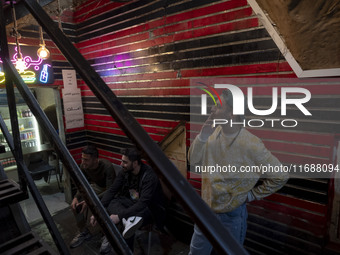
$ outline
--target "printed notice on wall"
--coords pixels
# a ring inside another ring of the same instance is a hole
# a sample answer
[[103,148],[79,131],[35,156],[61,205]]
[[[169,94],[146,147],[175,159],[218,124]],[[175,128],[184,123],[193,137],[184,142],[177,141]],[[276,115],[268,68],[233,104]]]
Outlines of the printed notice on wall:
[[72,91],[77,89],[77,85],[76,74],[75,70],[65,69],[63,71],[62,69],[62,74],[64,86],[64,90],[68,91]]
[[76,74],[74,70],[62,70],[63,79],[64,85],[64,89],[62,89],[63,102],[65,118],[66,129],[70,129],[75,128],[84,127],[84,118],[82,102],[81,96],[81,92],[79,88],[77,88],[76,78]]

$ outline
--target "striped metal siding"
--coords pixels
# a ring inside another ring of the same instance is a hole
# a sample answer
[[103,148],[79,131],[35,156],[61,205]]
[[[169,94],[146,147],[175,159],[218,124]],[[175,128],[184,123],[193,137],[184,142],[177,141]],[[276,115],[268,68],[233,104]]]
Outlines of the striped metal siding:
[[[100,7],[93,1],[89,1],[76,11],[74,19],[81,22],[77,24],[78,48],[102,77],[108,85],[122,100],[155,141],[159,141],[168,132],[181,120],[189,120],[189,88],[190,78],[200,76],[242,75],[278,73],[290,76],[293,73],[264,29],[258,26],[258,21],[245,1],[233,1],[170,1],[142,1],[126,4],[113,3],[109,1],[101,1]],[[125,135],[112,122],[86,85],[81,82],[87,128],[91,133],[91,137],[97,133],[104,133],[101,137],[114,134],[116,140]],[[110,151],[118,152],[121,147],[127,144],[125,142],[112,144]],[[98,145],[107,146],[106,142],[101,139]]]
[[[201,77],[296,77],[267,33],[244,0],[216,1],[136,1],[129,3],[115,3],[109,0],[97,1],[91,0],[78,7],[74,14],[77,30],[77,47],[97,71],[112,90],[124,103],[154,140],[158,142],[181,120],[189,121],[190,78]],[[300,179],[292,178],[280,192],[266,199],[249,204],[249,228],[245,245],[252,254],[319,254],[324,244],[327,229],[328,203],[328,180]],[[292,131],[279,129],[270,130],[266,128],[250,129],[253,133],[262,138],[267,147],[285,164],[319,162],[332,162],[334,143],[334,133],[339,133],[339,84],[332,83],[320,86],[307,84],[302,85],[312,91],[313,99],[310,103],[313,110],[313,119],[310,123],[296,113],[301,125]],[[118,163],[120,148],[130,145],[129,140],[83,82],[79,80],[83,98],[87,139],[99,146],[101,156]],[[256,105],[266,107],[270,104],[270,88],[258,88],[255,100]],[[200,181],[199,177],[188,180],[200,193]],[[75,159],[80,158],[80,149],[73,149]],[[190,130],[188,125],[188,135],[197,133],[198,128]],[[183,214],[177,218],[184,218]]]

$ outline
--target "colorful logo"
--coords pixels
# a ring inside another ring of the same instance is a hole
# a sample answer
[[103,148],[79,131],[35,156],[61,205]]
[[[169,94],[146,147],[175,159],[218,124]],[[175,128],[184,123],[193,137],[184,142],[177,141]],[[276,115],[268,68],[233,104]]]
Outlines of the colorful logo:
[[[215,105],[219,104],[215,98],[216,96],[222,106],[222,102],[216,89],[228,89],[230,94],[233,98],[232,103],[232,113],[234,116],[239,115],[244,117],[246,110],[254,116],[262,117],[262,119],[258,118],[250,118],[246,120],[245,118],[217,119],[213,119],[213,126],[220,125],[241,125],[244,127],[258,128],[270,125],[270,127],[274,127],[279,124],[285,128],[297,127],[298,123],[297,119],[286,119],[287,113],[287,109],[297,109],[306,116],[310,116],[312,115],[306,107],[305,104],[309,102],[311,98],[311,94],[309,90],[301,87],[272,87],[272,102],[268,109],[264,109],[255,107],[254,102],[254,98],[253,87],[249,87],[246,89],[247,93],[246,97],[240,87],[230,84],[225,84],[218,82],[212,86],[206,84],[201,82],[196,82],[195,85],[199,84],[200,86],[193,86],[206,93],[201,94],[201,115],[207,115],[207,94],[211,97]],[[271,117],[271,115],[277,116],[279,110],[280,112],[280,117]],[[295,95],[293,97],[289,95]]]
[[[207,96],[206,94],[202,94],[201,97],[201,113],[202,115],[206,115],[207,113]],[[222,106],[222,102],[220,97],[216,90],[212,87],[206,84],[201,82],[196,82],[199,84],[201,84],[205,86],[209,89],[215,94],[219,101],[221,106]],[[204,88],[199,87],[195,87],[202,90],[208,94],[212,99],[216,107],[217,103],[214,97],[210,91]]]

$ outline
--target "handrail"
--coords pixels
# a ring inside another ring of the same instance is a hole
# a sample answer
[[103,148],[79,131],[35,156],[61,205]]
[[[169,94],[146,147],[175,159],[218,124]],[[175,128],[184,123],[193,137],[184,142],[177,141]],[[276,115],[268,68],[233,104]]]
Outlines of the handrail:
[[23,84],[24,83],[10,60],[9,56],[6,31],[4,19],[3,6],[1,2],[0,19],[1,33],[1,48],[0,55],[1,55],[6,76],[6,83],[7,99],[9,108],[9,112],[11,117],[12,135],[10,133],[1,115],[0,118],[0,127],[4,135],[8,145],[16,161],[18,170],[20,187],[23,193],[27,194],[28,196],[27,185],[38,208],[43,218],[60,253],[67,255],[69,254],[64,241],[61,236],[57,228],[39,191],[36,186],[32,177],[30,174],[28,169],[24,162],[22,152],[19,128],[17,116],[15,94],[13,84],[13,75],[17,80],[19,78]]
[[[76,186],[84,195],[85,200],[89,206],[92,212],[96,217],[98,222],[102,227],[105,233],[116,251],[120,254],[132,254],[128,246],[116,227],[112,222],[87,180],[70,154],[66,147],[62,142],[54,128],[41,108],[39,104],[29,89],[20,76],[10,60],[6,57],[2,59],[4,68],[6,69],[6,80],[12,80],[16,85],[18,90],[28,106],[36,118],[41,128],[46,132],[50,142],[54,145],[55,149],[68,171]],[[60,236],[60,234],[57,230],[53,235],[55,241],[58,248],[62,254],[69,254],[65,244],[61,238],[55,238],[55,234]],[[38,198],[40,194],[36,194],[34,184],[32,177],[28,174],[26,166],[19,161],[19,167],[23,167],[25,176],[28,181],[32,180],[33,184],[29,182],[29,187],[37,198]],[[55,224],[49,219],[50,217],[48,211],[42,210],[42,214],[48,227],[53,230]],[[37,204],[42,208],[45,206],[39,199],[35,199]],[[11,150],[14,151],[13,142],[11,145]],[[19,159],[16,154],[13,155],[18,159]],[[3,38],[7,39],[6,34]],[[3,45],[5,43],[1,40]],[[11,79],[7,79],[8,76]]]
[[[12,79],[17,86],[17,88],[34,115],[40,125],[48,135],[51,143],[55,145],[55,149],[61,157],[62,161],[67,168],[78,189],[85,195],[85,199],[93,213],[96,216],[97,220],[108,233],[110,235],[115,239],[115,248],[119,247],[119,250],[124,250],[125,254],[131,254],[131,252],[124,240],[111,220],[91,187],[83,174],[63,143],[62,142],[57,133],[45,114],[40,107],[37,101],[26,85],[9,59],[3,59],[3,64],[6,69],[6,77],[8,75],[12,76]],[[19,165],[24,168],[25,177],[29,182],[29,187],[35,186],[32,178],[28,173],[26,166],[19,161]],[[69,254],[64,243],[60,248],[62,248],[63,252],[62,254]],[[41,215],[47,217],[46,212]],[[53,226],[55,222],[48,222]],[[13,144],[9,147],[14,150]],[[40,201],[36,199],[36,203],[40,203]],[[33,184],[30,183],[32,179]]]
[[[219,254],[238,254],[236,255],[248,254],[244,248],[234,239],[228,230],[224,227],[211,210],[198,195],[168,158],[164,154],[159,147],[150,137],[121,102],[69,40],[42,8],[35,0],[25,0],[25,4],[33,16],[44,29],[66,58],[73,66],[81,77],[86,83],[131,140],[146,153],[155,170],[167,185],[175,194],[183,206],[200,228]],[[78,172],[78,168],[72,168],[67,159],[66,155],[62,155],[63,164],[67,163],[73,179],[77,184],[78,180],[74,177],[83,178]],[[89,200],[85,195],[85,200],[89,205],[95,216],[99,216],[103,208],[101,205],[97,208],[92,208],[97,204],[98,200]],[[63,147],[57,146],[59,153],[63,152]],[[89,193],[90,197],[95,193],[89,188]],[[114,239],[109,237],[110,244],[114,244]],[[104,210],[103,216],[106,221],[107,214]],[[77,187],[84,191],[87,189],[80,187],[78,183]],[[35,110],[33,110],[36,116],[39,113]],[[74,162],[71,157],[69,162]],[[39,124],[43,124],[41,118]],[[108,229],[103,229],[108,233]]]
[[[19,128],[15,98],[13,83],[11,79],[6,79],[5,82],[7,98],[8,98],[8,104],[10,116],[12,116],[11,120],[12,132],[13,136],[14,148],[13,154],[18,161],[23,161],[22,151]],[[5,18],[4,19],[3,5],[1,5],[1,18],[0,22],[1,28],[0,34],[2,39],[1,40],[1,56],[4,58],[9,57],[9,53],[6,33]],[[27,184],[24,176],[23,170],[19,165],[18,170],[19,183],[21,190],[26,196],[28,195]],[[11,1],[11,6],[14,3]]]
[[[12,136],[10,134],[2,117],[0,115],[0,125],[1,129],[10,148],[16,160],[17,167],[23,170],[22,171],[23,177],[27,183],[30,191],[35,202],[46,224],[57,247],[61,254],[66,254],[64,255],[70,254],[66,247],[66,245],[58,230],[48,209],[31,175],[30,174],[28,169],[24,162],[18,157],[18,153],[15,153],[15,148]],[[8,77],[6,74],[6,80]]]

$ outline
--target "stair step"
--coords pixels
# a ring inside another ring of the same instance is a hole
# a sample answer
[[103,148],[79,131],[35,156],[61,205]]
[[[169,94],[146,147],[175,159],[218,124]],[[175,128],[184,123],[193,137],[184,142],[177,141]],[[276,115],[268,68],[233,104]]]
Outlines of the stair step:
[[23,192],[21,190],[19,185],[14,181],[10,179],[3,179],[5,180],[0,180],[0,206],[2,206],[18,202],[23,200],[27,198],[27,195]]
[[47,254],[51,254],[47,252],[45,247],[41,247],[36,250],[30,252],[25,255],[38,255],[43,254],[41,255]]
[[0,245],[0,254],[4,255],[21,254],[29,254],[33,255],[46,254],[56,254],[54,251],[49,248],[46,244],[41,241],[41,239],[32,232],[28,232],[3,244]]

